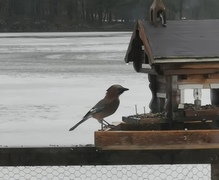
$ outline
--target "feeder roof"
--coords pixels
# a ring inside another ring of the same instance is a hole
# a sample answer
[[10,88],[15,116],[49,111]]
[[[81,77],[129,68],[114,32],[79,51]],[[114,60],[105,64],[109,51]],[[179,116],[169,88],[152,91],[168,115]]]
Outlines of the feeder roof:
[[144,47],[145,52],[148,56],[149,64],[157,63],[176,62],[199,61],[219,61],[219,20],[176,20],[167,22],[167,27],[164,27],[160,24],[155,27],[151,22],[147,22],[138,20],[136,24],[133,33],[126,56],[125,60],[126,62],[133,61],[128,58],[129,51],[134,51],[132,43],[136,36],[136,30],[139,30],[139,35]]

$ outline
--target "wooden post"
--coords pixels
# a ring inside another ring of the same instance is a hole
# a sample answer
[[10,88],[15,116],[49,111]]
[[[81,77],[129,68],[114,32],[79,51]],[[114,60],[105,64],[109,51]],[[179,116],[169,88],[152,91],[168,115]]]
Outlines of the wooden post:
[[211,104],[214,105],[219,105],[219,89],[211,89],[210,94],[211,92]]
[[140,37],[139,34],[139,30],[136,30],[135,35],[135,37],[132,42],[132,50],[129,55],[129,58],[134,58],[132,59],[133,61],[133,66],[136,72],[140,72],[140,71],[142,68],[142,64],[144,60],[144,50],[142,48],[143,42]]
[[148,78],[150,83],[149,86],[150,89],[152,94],[152,98],[150,102],[149,106],[151,110],[151,113],[163,112],[165,110],[166,96],[166,80],[164,76],[155,75],[151,74],[148,74]]
[[[214,105],[218,106],[219,104],[219,89],[211,89],[210,92],[211,100],[211,104]],[[217,129],[219,126],[219,120],[215,120],[217,121],[214,121],[214,125]]]
[[217,159],[215,162],[214,160],[211,164],[211,180],[218,180],[219,176],[219,162]]
[[174,111],[175,113],[178,109],[178,106],[180,102],[180,91],[179,91],[177,86],[178,76],[168,76],[166,77],[167,79],[167,101],[165,106],[167,107],[165,107],[167,114],[167,116],[172,119],[174,118]]
[[151,109],[151,113],[155,113],[159,112],[159,107],[157,99],[157,91],[158,87],[157,86],[156,75],[148,74],[148,78],[150,83],[149,86],[150,89],[152,94],[152,98],[150,102],[149,107]]

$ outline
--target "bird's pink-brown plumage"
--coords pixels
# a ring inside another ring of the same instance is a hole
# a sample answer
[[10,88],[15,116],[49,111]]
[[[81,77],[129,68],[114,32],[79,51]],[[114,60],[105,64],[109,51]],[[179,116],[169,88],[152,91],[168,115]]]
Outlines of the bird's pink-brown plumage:
[[107,92],[105,97],[101,100],[89,111],[87,113],[83,118],[81,121],[80,121],[69,130],[70,131],[74,130],[77,127],[88,119],[92,117],[96,119],[101,123],[106,122],[104,119],[104,118],[109,116],[113,114],[117,110],[120,103],[119,96],[125,91],[130,90],[119,85],[113,85],[107,89]]

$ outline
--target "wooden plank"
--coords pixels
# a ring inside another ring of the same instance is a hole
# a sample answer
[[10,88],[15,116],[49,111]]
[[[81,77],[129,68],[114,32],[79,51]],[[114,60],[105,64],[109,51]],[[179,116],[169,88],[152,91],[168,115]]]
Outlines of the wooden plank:
[[180,101],[180,90],[179,92],[177,83],[178,79],[178,76],[168,76],[166,77],[167,85],[166,89],[167,95],[167,101],[165,103],[165,112],[167,112],[167,117],[171,119],[172,119],[173,116],[174,118],[174,111],[175,113],[178,109],[178,104],[180,103],[179,99]]
[[122,121],[127,123],[134,124],[152,124],[167,123],[168,121],[169,120],[165,117],[147,117],[148,114],[140,114],[138,115],[134,116],[136,115],[126,117],[122,117]]
[[213,79],[211,78],[207,79],[201,78],[203,79],[182,79],[177,82],[179,84],[177,85],[195,84],[193,85],[198,84],[203,84],[203,88],[210,88],[211,84],[214,84],[219,83],[219,78],[217,79]]
[[198,69],[180,69],[176,68],[178,69],[168,69],[164,70],[164,75],[181,75],[196,74],[217,74],[219,73],[219,69],[215,68]]
[[190,65],[186,67],[190,67],[194,65],[193,64],[199,63],[200,64],[199,62],[204,63],[213,63],[218,64],[219,60],[219,58],[200,57],[196,57],[186,56],[188,57],[183,56],[183,58],[179,56],[178,57],[170,56],[160,57],[162,56],[158,57],[158,56],[154,58],[154,64],[168,64],[177,63],[181,65],[181,64],[185,64],[188,63],[192,65],[190,66]]
[[[204,69],[215,68],[219,68],[219,58],[217,58],[217,62],[203,63],[198,62],[200,63],[184,63],[180,64],[180,68],[187,68],[200,69]],[[213,58],[212,60],[214,60]]]
[[204,120],[203,121],[202,117],[175,117],[174,120],[176,122],[172,123],[167,119],[163,119],[160,121],[156,121],[156,117],[154,120],[151,118],[149,118],[150,122],[147,122],[147,118],[145,119],[139,120],[137,121],[130,119],[129,123],[121,123],[118,125],[110,129],[110,131],[118,130],[127,131],[141,131],[160,130],[183,130],[187,129],[192,130],[202,130],[213,129],[213,127],[215,127],[213,123],[213,120],[218,120],[218,117],[208,116],[206,118],[206,115]]
[[135,150],[129,151],[131,150],[101,150],[94,147],[77,147],[73,146],[71,147],[45,147],[7,148],[0,148],[0,166],[68,166],[99,165],[138,165],[146,164],[144,165],[155,164],[210,164],[214,158],[217,158],[219,154],[219,149],[188,150],[184,149],[180,150]]
[[108,132],[100,131],[95,131],[95,146],[100,149],[107,150],[156,150],[179,149],[212,149],[219,148],[219,130],[174,130],[170,131],[106,131]]
[[204,80],[209,79],[218,79],[219,78],[219,74],[191,74],[189,75],[183,76],[187,78],[180,78],[178,79],[180,80],[183,79],[181,80],[186,79],[206,79]]
[[143,24],[139,19],[138,21],[138,25],[140,36],[143,42],[145,50],[146,55],[147,54],[149,61],[149,63],[150,65],[154,63],[154,58],[151,48],[150,44],[146,35],[145,30]]
[[218,108],[216,109],[208,109],[194,110],[185,110],[185,116],[188,117],[192,117],[196,116],[194,117],[203,116],[218,116],[219,114],[219,110]]
[[218,180],[219,174],[219,163],[218,158],[219,157],[215,158],[213,162],[211,164],[211,180]]
[[154,75],[158,75],[158,73],[154,70],[156,69],[147,68],[143,68],[138,72],[145,73]]

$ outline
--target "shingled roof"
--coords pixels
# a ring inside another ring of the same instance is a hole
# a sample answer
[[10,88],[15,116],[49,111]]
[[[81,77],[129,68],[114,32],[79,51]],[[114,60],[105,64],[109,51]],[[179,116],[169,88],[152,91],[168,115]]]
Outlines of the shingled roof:
[[136,22],[130,42],[126,55],[125,60],[127,62],[134,61],[136,53],[141,47],[144,51],[146,56],[146,63],[150,64],[150,65],[158,63],[169,63],[192,62],[219,61],[219,20],[176,20],[167,22],[167,27],[164,27],[160,24],[156,26],[152,25],[152,23],[148,21],[140,21],[140,20]]

